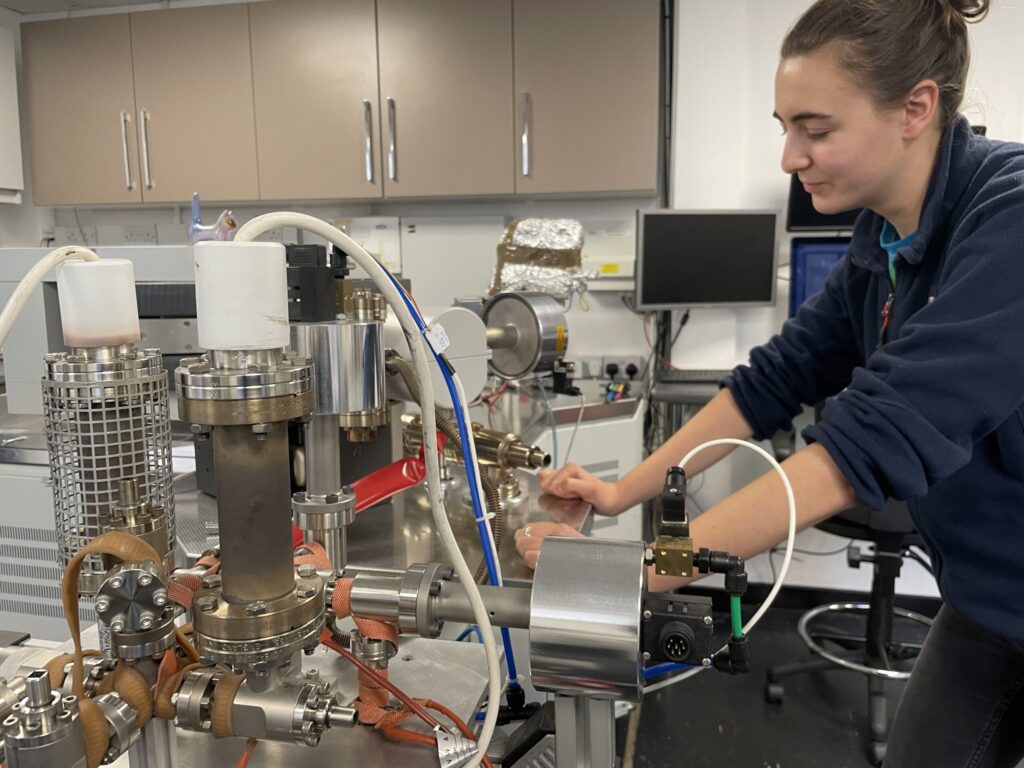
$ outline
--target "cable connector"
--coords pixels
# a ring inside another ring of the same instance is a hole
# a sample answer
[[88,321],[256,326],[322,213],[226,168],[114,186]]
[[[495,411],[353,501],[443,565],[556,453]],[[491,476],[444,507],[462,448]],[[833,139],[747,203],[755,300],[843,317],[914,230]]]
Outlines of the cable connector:
[[526,703],[526,696],[525,691],[521,685],[517,682],[509,681],[509,685],[506,692],[506,703],[509,711],[513,716],[517,715],[523,711]]
[[747,575],[745,569],[745,562],[742,557],[731,555],[722,551],[712,551],[706,548],[701,548],[694,557],[694,567],[701,573],[720,573],[725,574],[725,587],[729,595],[743,596],[747,589]]
[[667,471],[665,484],[660,495],[655,502],[655,512],[654,527],[656,538],[652,547],[654,553],[656,573],[664,575],[690,577],[693,571],[693,543],[689,535],[689,524],[686,509],[686,475],[680,467],[672,467]]
[[727,650],[714,655],[713,662],[715,669],[732,674],[746,673],[750,671],[751,661],[751,652],[748,637],[745,636],[741,638],[730,637]]

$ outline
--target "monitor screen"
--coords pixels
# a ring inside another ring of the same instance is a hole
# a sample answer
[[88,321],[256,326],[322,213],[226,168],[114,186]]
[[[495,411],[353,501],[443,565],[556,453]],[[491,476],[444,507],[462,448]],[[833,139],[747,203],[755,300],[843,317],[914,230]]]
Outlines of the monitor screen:
[[833,215],[828,215],[820,213],[813,207],[811,195],[804,189],[796,174],[792,174],[791,179],[787,210],[786,227],[788,231],[832,231],[851,230],[857,217],[862,209],[857,209]]
[[777,255],[777,214],[773,211],[639,211],[637,230],[636,307],[641,310],[711,307],[763,306],[773,304],[775,296]]

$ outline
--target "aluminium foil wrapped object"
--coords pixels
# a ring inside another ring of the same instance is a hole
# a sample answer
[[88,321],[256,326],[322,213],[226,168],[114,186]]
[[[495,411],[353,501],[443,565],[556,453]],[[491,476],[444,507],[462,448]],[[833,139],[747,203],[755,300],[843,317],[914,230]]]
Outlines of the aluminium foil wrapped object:
[[546,293],[562,300],[568,299],[573,293],[582,293],[585,289],[585,276],[581,273],[583,237],[583,228],[580,222],[570,219],[544,219],[532,218],[514,221],[506,229],[497,247],[497,262],[490,290],[491,295],[506,291],[536,291]]

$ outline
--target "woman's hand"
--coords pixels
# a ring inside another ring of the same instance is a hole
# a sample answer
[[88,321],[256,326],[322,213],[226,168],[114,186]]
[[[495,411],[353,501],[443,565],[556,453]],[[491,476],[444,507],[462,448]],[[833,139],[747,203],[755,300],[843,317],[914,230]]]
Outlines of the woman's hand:
[[530,569],[535,569],[541,545],[545,537],[551,535],[573,537],[579,537],[583,536],[576,529],[564,523],[550,522],[539,522],[530,524],[516,531],[515,536],[516,548]]
[[620,505],[618,485],[600,480],[574,463],[570,463],[556,470],[547,470],[539,472],[541,491],[568,499],[579,498],[593,505],[595,512],[604,515],[615,515],[623,511]]

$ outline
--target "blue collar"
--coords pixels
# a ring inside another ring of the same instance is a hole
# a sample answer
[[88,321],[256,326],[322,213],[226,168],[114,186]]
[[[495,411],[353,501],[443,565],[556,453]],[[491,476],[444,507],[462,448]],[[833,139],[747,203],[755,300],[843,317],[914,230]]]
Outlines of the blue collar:
[[[977,140],[967,119],[962,114],[946,132],[940,145],[918,226],[911,242],[898,250],[897,254],[910,264],[918,264],[923,258],[932,240],[942,236],[949,213],[955,206],[970,180],[970,173],[966,171],[965,154],[969,154],[973,143]],[[850,248],[851,261],[858,266],[874,271],[888,273],[888,255],[879,243],[886,220],[875,212],[866,209],[856,220]]]

